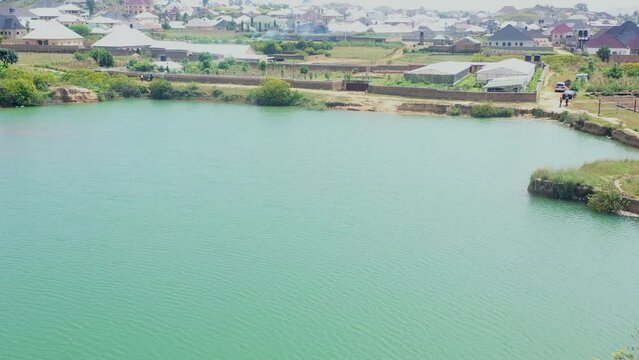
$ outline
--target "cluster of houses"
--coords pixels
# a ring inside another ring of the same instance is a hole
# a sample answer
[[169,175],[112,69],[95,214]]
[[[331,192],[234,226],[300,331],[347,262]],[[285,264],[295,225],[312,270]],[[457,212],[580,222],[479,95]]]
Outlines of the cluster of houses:
[[[507,21],[520,11],[511,6],[506,6],[496,12],[474,12],[454,11],[445,13],[421,9],[405,10],[371,10],[353,5],[335,5],[331,7],[312,5],[291,6],[273,5],[257,7],[237,1],[216,5],[205,0],[122,0],[111,6],[101,6],[98,11],[83,0],[65,0],[69,2],[56,7],[18,8],[0,8],[0,35],[6,44],[58,47],[83,47],[84,38],[68,28],[85,23],[92,34],[106,37],[92,45],[122,51],[129,49],[149,49],[159,56],[173,59],[203,51],[201,46],[181,42],[160,43],[149,38],[144,32],[170,29],[201,32],[218,31],[252,32],[264,39],[304,39],[337,40],[359,36],[386,41],[402,41],[421,45],[428,44],[430,51],[457,53],[479,52],[483,48],[534,52],[551,51],[557,47],[594,54],[602,46],[610,47],[612,54],[639,54],[639,31],[635,22],[625,21],[618,17],[581,8],[560,8],[541,6],[525,9],[526,14],[534,13],[537,18],[526,21]],[[219,47],[218,52],[226,51],[228,56],[242,55],[249,61],[260,57],[243,47]],[[129,33],[136,29],[135,36]]]

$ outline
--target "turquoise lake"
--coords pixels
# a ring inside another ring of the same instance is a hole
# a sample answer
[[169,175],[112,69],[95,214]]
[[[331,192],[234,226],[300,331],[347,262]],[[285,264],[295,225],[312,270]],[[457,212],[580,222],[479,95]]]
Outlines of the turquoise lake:
[[100,104],[0,110],[0,359],[505,359],[607,359],[613,351],[631,342],[639,317],[639,220],[594,213],[583,205],[530,197],[526,190],[530,173],[540,166],[571,167],[599,159],[639,158],[639,151],[550,122],[526,120],[497,120],[352,112],[324,112],[185,102],[122,101]]

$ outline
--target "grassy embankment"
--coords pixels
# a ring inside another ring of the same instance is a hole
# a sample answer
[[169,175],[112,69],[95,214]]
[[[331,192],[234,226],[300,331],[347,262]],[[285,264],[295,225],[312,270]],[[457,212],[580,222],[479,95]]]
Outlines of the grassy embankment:
[[544,168],[536,171],[532,174],[532,178],[538,178],[566,184],[572,184],[573,186],[584,185],[592,187],[596,189],[611,189],[615,191],[620,191],[639,199],[639,160],[621,160],[617,161],[609,160],[603,160],[585,164],[579,168],[575,169],[562,169],[556,170]]
[[[601,116],[615,118],[619,120],[626,126],[633,129],[639,129],[639,113],[613,107],[614,103],[620,98],[609,97],[615,93],[639,89],[639,72],[626,71],[622,69],[621,73],[613,71],[614,65],[600,61],[597,57],[576,55],[554,55],[544,57],[544,61],[550,65],[550,76],[543,91],[552,92],[556,82],[568,80],[574,81],[576,73],[590,73],[590,80],[586,83],[578,83],[573,85],[573,89],[578,91],[578,96],[570,104],[570,108],[587,111],[592,114],[598,114],[599,99],[603,99],[604,104]],[[598,96],[587,96],[591,92],[596,92]],[[623,65],[622,68],[628,68],[634,65]]]

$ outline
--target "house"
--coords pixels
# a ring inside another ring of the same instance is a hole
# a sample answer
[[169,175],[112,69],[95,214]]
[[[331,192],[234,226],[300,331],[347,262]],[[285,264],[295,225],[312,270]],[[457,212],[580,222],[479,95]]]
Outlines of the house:
[[217,23],[213,21],[206,18],[195,18],[190,20],[183,26],[187,29],[199,29],[203,30],[207,29],[212,30],[215,25]]
[[63,14],[69,14],[73,15],[80,16],[84,13],[84,10],[73,4],[65,4],[58,7],[56,8]]
[[114,54],[127,54],[133,52],[140,52],[148,49],[154,42],[154,40],[138,30],[126,25],[119,25],[114,27],[106,36],[96,42],[91,46],[94,48],[102,48],[107,50]]
[[497,48],[508,48],[512,49],[521,48],[530,48],[534,47],[534,42],[531,37],[509,24],[495,33],[490,37],[488,38],[487,45],[488,47]]
[[545,35],[542,31],[536,30],[530,30],[524,33],[526,34],[526,35],[533,39],[533,43],[534,47],[551,47],[552,45],[549,36]]
[[18,18],[14,15],[0,15],[0,37],[7,39],[15,39],[21,37],[27,33],[27,28],[21,24]]
[[117,24],[121,23],[121,21],[119,20],[103,16],[97,16],[97,17],[90,19],[87,21],[90,26],[99,26],[104,28],[108,28],[112,27]]
[[532,63],[517,59],[513,58],[492,63],[488,63],[481,69],[477,73],[477,82],[481,84],[486,84],[492,80],[501,78],[512,77],[524,77],[528,82],[533,77],[536,69],[536,65]]
[[43,46],[60,46],[78,48],[83,48],[83,37],[74,32],[63,25],[56,21],[47,21],[40,24],[32,31],[23,36],[20,40],[21,43],[26,45]]
[[358,21],[352,22],[339,22],[333,21],[327,25],[329,32],[334,33],[362,33],[367,31],[368,27],[362,23]]
[[323,22],[326,24],[339,19],[344,19],[344,16],[336,10],[332,9],[329,9],[321,13],[321,17]]
[[153,0],[125,0],[123,6],[124,12],[130,16],[134,16],[146,12],[151,12],[154,8],[153,4]]
[[603,30],[593,36],[584,43],[583,47],[585,52],[589,54],[596,54],[599,48],[604,47],[608,47],[614,55],[635,55],[639,54],[639,27],[633,21],[626,21],[621,25],[612,27],[606,30]]
[[451,85],[456,84],[466,77],[471,71],[472,63],[464,62],[447,61],[445,62],[435,63],[410,71],[404,72],[404,78],[407,80],[415,83],[422,82]]
[[268,58],[264,55],[260,55],[256,54],[250,45],[230,44],[196,44],[179,41],[155,41],[149,48],[152,56],[163,61],[171,60],[178,61],[189,58],[194,58],[203,53],[208,53],[215,59],[233,58],[242,62],[257,62]]
[[145,23],[157,23],[159,22],[159,18],[158,16],[148,12],[144,12],[134,16],[133,18],[136,22]]
[[482,47],[481,41],[469,36],[467,36],[453,42],[453,53],[476,53],[481,51],[481,45]]
[[573,30],[567,24],[563,23],[551,29],[551,40],[553,46],[561,46],[565,45],[568,39],[572,38],[573,34]]
[[275,18],[265,15],[260,15],[253,17],[252,26],[259,32],[261,32],[276,28],[281,24],[282,24],[281,19],[279,23]]
[[75,15],[71,14],[64,14],[54,20],[66,26],[81,24],[85,23],[85,21],[79,17]]
[[52,20],[62,15],[62,12],[60,11],[56,8],[33,8],[29,11],[35,15],[35,19],[49,21],[47,20]]

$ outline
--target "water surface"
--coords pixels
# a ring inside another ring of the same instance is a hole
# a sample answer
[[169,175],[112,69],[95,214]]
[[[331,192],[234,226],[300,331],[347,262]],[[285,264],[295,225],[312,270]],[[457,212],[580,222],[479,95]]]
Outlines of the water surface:
[[0,111],[0,358],[105,359],[585,359],[607,355],[631,340],[630,335],[639,323],[639,221],[593,213],[582,205],[529,197],[526,191],[529,174],[539,166],[574,166],[597,159],[639,158],[639,152],[604,139],[578,133],[551,122],[515,120],[492,120],[345,112],[323,112],[195,103],[137,101]]

